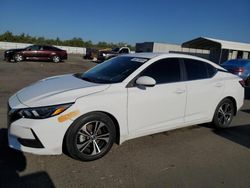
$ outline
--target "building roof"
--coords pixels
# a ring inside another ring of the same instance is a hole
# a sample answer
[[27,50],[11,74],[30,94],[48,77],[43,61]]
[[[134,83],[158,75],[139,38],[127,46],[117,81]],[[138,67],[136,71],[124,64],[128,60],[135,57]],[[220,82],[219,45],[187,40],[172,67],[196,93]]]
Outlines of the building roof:
[[249,51],[250,53],[250,44],[246,43],[235,42],[223,40],[216,39],[205,37],[200,37],[183,43],[182,46],[182,47],[193,48],[204,49],[209,50],[213,48],[218,47],[224,49],[236,50],[241,51]]

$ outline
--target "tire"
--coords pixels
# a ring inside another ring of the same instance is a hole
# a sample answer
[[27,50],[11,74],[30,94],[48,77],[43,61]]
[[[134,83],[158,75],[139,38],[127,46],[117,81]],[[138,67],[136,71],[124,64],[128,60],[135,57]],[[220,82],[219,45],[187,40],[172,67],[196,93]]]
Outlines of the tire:
[[106,115],[102,113],[97,112],[95,113],[88,114],[79,118],[75,121],[73,123],[68,130],[66,134],[65,141],[67,151],[70,156],[78,160],[85,161],[92,161],[100,158],[104,156],[111,148],[115,140],[116,136],[115,126],[111,118]]
[[55,63],[59,63],[61,61],[59,56],[56,55],[52,57],[52,61]]
[[24,60],[22,59],[24,59],[22,55],[17,53],[17,54],[14,55],[14,61],[16,62],[20,62]]
[[214,114],[213,121],[214,124],[216,128],[226,128],[230,127],[230,125],[234,116],[235,108],[233,101],[227,98],[223,100],[222,100],[217,107]]

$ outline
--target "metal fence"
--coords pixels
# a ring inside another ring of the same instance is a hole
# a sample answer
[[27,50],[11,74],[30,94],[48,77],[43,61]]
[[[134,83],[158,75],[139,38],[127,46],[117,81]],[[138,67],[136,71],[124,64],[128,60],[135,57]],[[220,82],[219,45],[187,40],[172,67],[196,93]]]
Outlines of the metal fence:
[[[0,49],[4,50],[9,49],[24,48],[30,45],[33,45],[29,43],[22,43],[6,42],[0,42]],[[76,54],[86,54],[86,48],[81,47],[77,47],[63,46],[54,46],[67,51],[67,53]]]

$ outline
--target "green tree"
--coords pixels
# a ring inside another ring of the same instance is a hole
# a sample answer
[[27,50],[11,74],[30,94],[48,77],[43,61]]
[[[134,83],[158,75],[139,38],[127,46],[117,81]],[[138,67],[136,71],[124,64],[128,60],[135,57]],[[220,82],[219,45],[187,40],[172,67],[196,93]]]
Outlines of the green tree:
[[1,41],[10,42],[14,42],[15,40],[15,38],[12,33],[13,32],[7,31],[1,35],[0,38]]
[[13,33],[9,31],[4,32],[6,33],[0,34],[0,41],[11,42],[29,43],[38,44],[57,45],[71,46],[78,47],[83,47],[100,49],[105,48],[112,48],[126,46],[130,47],[133,51],[134,49],[134,47],[123,42],[115,43],[108,43],[104,41],[101,41],[96,44],[93,44],[91,40],[85,41],[82,38],[76,37],[73,38],[68,40],[62,40],[58,37],[55,39],[50,39],[43,37],[37,37],[31,36],[28,34],[22,33],[18,35],[13,35]]

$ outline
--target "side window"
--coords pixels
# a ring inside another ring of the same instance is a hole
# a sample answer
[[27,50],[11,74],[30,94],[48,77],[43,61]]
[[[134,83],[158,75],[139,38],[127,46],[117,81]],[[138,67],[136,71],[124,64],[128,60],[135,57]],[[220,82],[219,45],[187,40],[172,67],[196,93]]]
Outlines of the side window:
[[41,48],[37,45],[34,45],[29,48],[29,49],[33,51],[36,51],[40,49]]
[[168,83],[177,82],[181,80],[180,65],[179,60],[176,58],[166,58],[168,59],[163,59],[156,62],[152,64],[148,67],[142,72],[141,76],[148,76],[153,78],[156,80],[156,84],[161,84]]
[[[187,79],[190,80],[205,79],[210,77],[208,72],[208,64],[204,62],[196,60],[190,59],[184,59],[187,75]],[[210,69],[210,74],[212,74],[211,72],[213,71],[211,66]]]
[[53,50],[52,47],[48,46],[44,46],[43,49],[46,50]]
[[217,73],[217,69],[213,66],[207,63],[207,67],[208,77],[211,78]]

